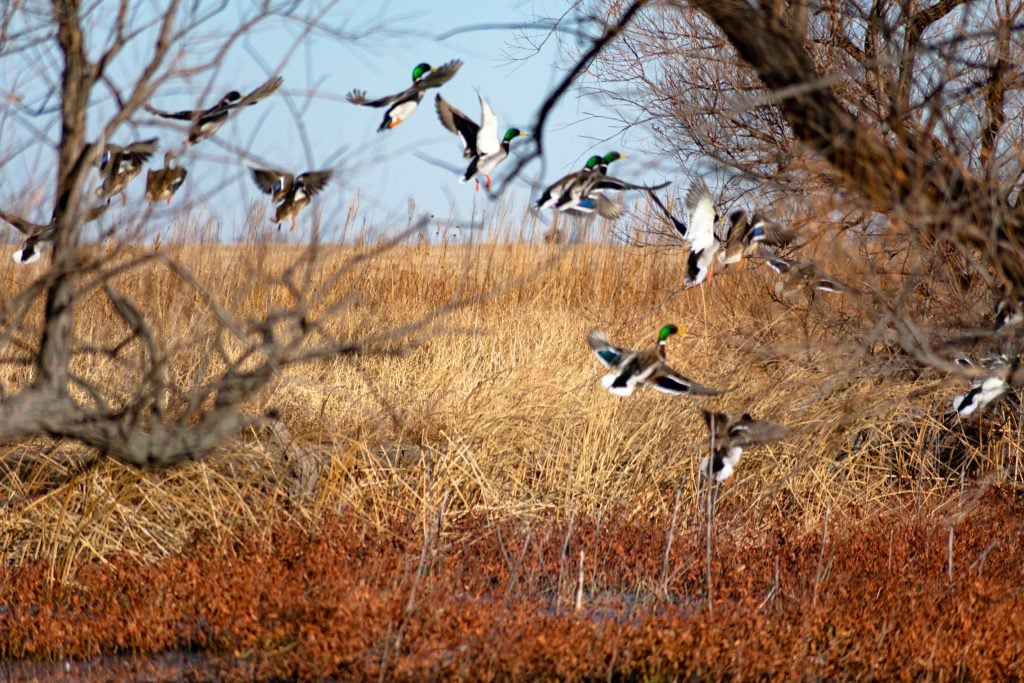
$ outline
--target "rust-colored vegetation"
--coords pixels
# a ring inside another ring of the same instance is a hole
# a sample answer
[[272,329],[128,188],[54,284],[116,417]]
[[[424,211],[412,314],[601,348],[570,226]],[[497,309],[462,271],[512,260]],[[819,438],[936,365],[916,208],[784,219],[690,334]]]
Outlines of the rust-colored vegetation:
[[[801,531],[781,515],[727,515],[717,519],[712,609],[707,608],[701,531],[688,526],[674,539],[667,577],[661,571],[667,519],[626,521],[619,514],[575,522],[497,520],[477,514],[424,531],[422,520],[395,519],[384,530],[341,519],[308,526],[284,521],[263,534],[198,542],[184,554],[149,564],[123,556],[82,568],[74,583],[58,588],[48,584],[39,562],[2,570],[0,641],[10,676],[71,672],[76,675],[174,680],[184,678],[379,678],[414,680],[469,677],[509,680],[614,678],[661,680],[679,677],[916,678],[940,670],[953,677],[987,679],[1021,676],[1024,599],[1020,592],[1024,506],[1015,496],[991,491],[975,499],[964,498],[937,514],[923,515],[912,507],[872,520],[831,520],[826,528]],[[582,606],[574,607],[580,553],[583,557]]]
[[[866,312],[856,298],[780,301],[770,293],[775,276],[761,266],[724,272],[701,288],[679,292],[683,263],[679,250],[592,244],[534,245],[519,243],[401,246],[362,263],[318,292],[326,302],[349,293],[352,302],[329,328],[340,337],[373,340],[376,332],[459,301],[421,333],[374,341],[373,352],[287,371],[268,393],[251,397],[252,414],[275,414],[264,429],[244,433],[204,461],[168,470],[140,471],[59,441],[14,443],[3,451],[4,516],[0,517],[0,649],[7,677],[270,678],[672,679],[677,677],[914,678],[933,672],[980,679],[1020,675],[1022,528],[1019,407],[1013,394],[970,421],[948,414],[957,381],[914,367],[893,347],[850,339],[848,331]],[[713,529],[711,607],[706,593],[704,488],[695,471],[708,443],[694,400],[647,391],[624,401],[605,392],[584,341],[586,329],[600,324],[626,343],[649,344],[658,325],[671,319],[690,332],[669,345],[669,360],[691,377],[729,390],[706,404],[716,410],[745,410],[794,428],[791,438],[745,453],[732,486],[719,492]],[[272,305],[281,292],[252,282],[257,269],[277,270],[301,255],[297,249],[168,247],[241,314]],[[169,336],[177,376],[191,380],[203,371],[201,348],[182,342],[207,325],[200,309],[154,269],[122,283]],[[79,323],[84,341],[115,336],[101,298],[85,302]],[[78,371],[109,387],[118,367],[83,357]],[[373,247],[326,248],[318,257],[326,271]],[[849,282],[867,277],[837,260],[830,265]],[[13,387],[31,377],[13,366],[4,379]],[[25,271],[11,269],[4,280],[16,288]]]

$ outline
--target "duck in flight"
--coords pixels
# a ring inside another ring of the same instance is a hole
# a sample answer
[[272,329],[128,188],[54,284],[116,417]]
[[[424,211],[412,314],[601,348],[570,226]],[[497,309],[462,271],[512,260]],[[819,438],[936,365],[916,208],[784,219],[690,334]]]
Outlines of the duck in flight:
[[291,219],[291,230],[295,230],[297,217],[301,210],[310,203],[311,199],[325,187],[333,172],[329,170],[309,171],[296,176],[290,173],[276,169],[263,169],[255,168],[251,169],[254,181],[260,190],[271,195],[273,200],[277,205],[273,219],[280,230],[280,223],[287,219]]
[[[463,157],[470,160],[470,164],[460,182],[467,182],[477,176],[484,176],[487,190],[491,188],[492,182],[491,174],[496,167],[508,157],[511,141],[516,138],[529,135],[517,128],[507,128],[500,142],[497,137],[498,124],[496,116],[482,95],[478,94],[481,110],[481,122],[477,123],[447,101],[438,93],[435,98],[435,107],[442,125],[451,132],[459,136],[463,144]],[[480,181],[476,179],[476,191],[480,190]]]
[[462,60],[452,60],[435,69],[426,63],[421,63],[414,67],[412,74],[412,86],[396,94],[375,99],[368,99],[365,91],[357,89],[351,91],[345,96],[348,102],[358,105],[378,108],[387,107],[378,133],[398,126],[414,112],[428,89],[439,87],[449,81],[457,72],[462,65]]
[[253,105],[274,93],[283,84],[283,78],[279,76],[270,79],[245,96],[234,90],[227,93],[219,102],[207,109],[187,110],[175,112],[168,112],[156,109],[147,105],[145,110],[162,118],[189,121],[191,124],[188,135],[188,142],[195,144],[212,136],[226,123],[231,114],[243,107]]

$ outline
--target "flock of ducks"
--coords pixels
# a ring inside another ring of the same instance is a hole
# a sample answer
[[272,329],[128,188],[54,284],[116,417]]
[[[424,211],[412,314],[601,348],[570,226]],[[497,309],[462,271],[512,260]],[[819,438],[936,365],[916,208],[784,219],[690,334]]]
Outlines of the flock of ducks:
[[[547,186],[536,203],[536,208],[586,216],[594,213],[613,221],[625,214],[624,194],[633,191],[646,192],[689,248],[684,284],[688,289],[711,279],[715,265],[743,267],[744,259],[756,256],[785,278],[774,286],[777,294],[788,295],[800,289],[833,293],[850,293],[856,290],[824,273],[814,262],[786,259],[774,251],[791,245],[797,234],[760,211],[737,210],[722,216],[704,180],[693,181],[686,195],[687,223],[676,218],[655,193],[670,183],[649,186],[636,184],[608,175],[609,165],[626,157],[615,151],[589,157],[582,169],[566,175]],[[659,332],[656,346],[640,351],[614,346],[602,330],[592,330],[586,339],[594,355],[610,371],[601,382],[611,392],[624,398],[645,385],[666,393],[716,397],[721,391],[696,383],[671,368],[666,361],[667,338],[682,332],[676,325],[665,325]],[[475,180],[479,192],[481,177],[489,190],[494,170],[509,157],[511,141],[529,134],[512,126],[499,139],[497,116],[479,91],[480,122],[476,122],[437,93],[434,108],[443,127],[460,138],[463,158],[470,162],[460,182]],[[714,443],[712,456],[700,464],[701,473],[729,483],[745,447],[783,439],[791,430],[777,423],[701,409]],[[126,188],[158,150],[158,139],[152,138],[123,145],[107,143],[98,161],[101,182],[95,194],[102,201],[83,213],[85,223],[99,218],[117,193],[127,203]],[[273,219],[278,225],[289,220],[294,231],[299,213],[331,180],[332,170],[307,171],[296,175],[279,168],[250,168],[254,184],[276,204]],[[370,99],[363,90],[354,89],[345,96],[351,104],[385,109],[378,132],[392,130],[412,115],[428,90],[441,87],[455,76],[463,62],[452,60],[436,68],[422,62],[413,68],[411,86],[393,95]],[[279,89],[284,80],[278,75],[245,95],[232,90],[211,107],[170,112],[145,105],[146,111],[161,118],[189,122],[185,143],[195,145],[211,137],[238,111],[266,99]],[[1004,375],[1017,365],[1002,358],[984,366],[997,374],[976,380],[966,393],[955,396],[952,408],[963,417],[977,412],[1010,389]],[[167,150],[162,167],[147,171],[145,200],[170,202],[187,178],[188,171],[176,164],[177,153]],[[27,236],[14,258],[19,263],[33,263],[56,235],[55,217],[47,224],[35,224],[0,209],[0,217]],[[1024,323],[1024,301],[998,313],[1001,325]]]

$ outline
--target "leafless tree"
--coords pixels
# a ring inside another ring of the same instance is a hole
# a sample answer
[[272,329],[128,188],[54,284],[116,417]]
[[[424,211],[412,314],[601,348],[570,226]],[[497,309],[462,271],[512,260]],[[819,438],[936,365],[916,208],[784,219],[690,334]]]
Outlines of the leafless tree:
[[[0,441],[42,436],[72,439],[133,465],[169,465],[199,457],[263,416],[246,414],[244,404],[285,367],[311,360],[370,351],[384,344],[385,339],[339,340],[322,323],[343,308],[347,301],[315,299],[310,282],[329,282],[346,268],[324,274],[315,243],[281,273],[253,272],[254,284],[278,289],[282,303],[241,315],[168,251],[123,247],[112,255],[85,238],[86,221],[97,218],[94,167],[109,142],[121,141],[141,118],[152,121],[143,108],[164,88],[180,82],[207,84],[195,99],[209,102],[221,63],[231,48],[268,22],[289,24],[293,51],[312,30],[341,40],[349,37],[323,19],[337,1],[311,2],[264,0],[239,8],[227,2],[84,3],[79,0],[15,1],[0,9],[0,58],[8,75],[25,68],[28,72],[4,84],[3,123],[7,128],[27,132],[45,160],[52,148],[52,208],[47,219],[33,221],[25,217],[48,191],[3,209],[0,217],[23,232],[53,242],[50,263],[18,293],[4,302],[0,314],[0,357],[5,364],[31,367],[30,379],[22,384],[0,387]],[[193,295],[210,324],[184,341],[167,340],[142,293],[125,294],[128,279],[157,272]],[[103,344],[83,338],[76,318],[85,303],[97,300],[114,333]],[[200,367],[188,379],[174,375],[172,359],[185,347],[202,348]],[[140,236],[152,217],[152,209],[139,207],[115,227],[122,237]],[[108,369],[101,379],[87,378],[80,368],[91,358],[100,358]],[[179,141],[194,120],[167,127]],[[19,87],[37,94],[25,98]],[[416,330],[415,322],[398,333]]]
[[[617,34],[596,52],[580,50],[579,64],[585,65],[610,115],[624,126],[644,126],[653,132],[655,150],[676,159],[687,170],[724,176],[727,192],[748,208],[767,205],[799,225],[803,242],[818,240],[860,265],[858,276],[874,317],[874,339],[885,339],[926,364],[957,373],[942,345],[977,341],[997,299],[1016,307],[1024,294],[1024,205],[1018,200],[1024,183],[1021,61],[1024,6],[1014,0],[985,3],[958,0],[810,2],[806,0],[718,0],[658,1],[583,0],[574,7],[579,16],[603,16]],[[1003,342],[1017,333],[1004,331],[998,334]],[[924,315],[941,308],[946,316]]]

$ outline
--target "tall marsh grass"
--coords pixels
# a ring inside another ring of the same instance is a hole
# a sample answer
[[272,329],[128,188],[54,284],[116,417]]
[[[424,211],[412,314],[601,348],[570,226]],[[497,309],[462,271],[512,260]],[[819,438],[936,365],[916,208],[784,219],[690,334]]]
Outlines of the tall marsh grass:
[[[586,348],[585,335],[591,327],[605,327],[613,341],[632,347],[648,346],[661,323],[675,322],[688,332],[669,341],[669,362],[684,375],[727,391],[706,406],[783,422],[797,431],[783,443],[747,450],[733,485],[719,497],[719,510],[757,528],[761,513],[770,508],[813,526],[826,509],[868,512],[928,499],[973,482],[1020,481],[1022,446],[1019,407],[1013,397],[973,421],[948,415],[951,395],[961,386],[937,374],[915,370],[852,333],[865,318],[856,299],[820,296],[785,302],[771,294],[775,275],[762,265],[722,272],[702,287],[682,291],[685,251],[673,247],[637,248],[606,240],[544,244],[534,224],[528,241],[520,230],[527,219],[502,213],[510,232],[450,239],[444,231],[390,245],[364,234],[345,246],[319,245],[312,256],[305,247],[250,239],[235,245],[165,243],[157,247],[192,271],[225,309],[243,318],[270,310],[289,298],[273,277],[301,259],[316,258],[314,316],[333,337],[366,343],[366,353],[309,363],[283,373],[269,390],[250,398],[251,413],[276,415],[266,428],[243,433],[205,460],[164,471],[138,471],[66,442],[39,439],[2,448],[0,543],[5,563],[44,560],[57,580],[67,578],[78,560],[102,560],[118,552],[154,559],[211,535],[258,534],[281,516],[313,521],[326,515],[351,515],[382,527],[398,513],[443,510],[449,523],[468,512],[539,519],[611,514],[668,518],[679,486],[685,512],[699,517],[697,465],[708,445],[695,400],[646,390],[622,400],[600,388],[601,368]],[[172,350],[173,382],[198,382],[217,365],[209,352],[213,323],[203,300],[154,262],[116,280],[120,292],[143,307]],[[76,315],[81,343],[107,342],[123,332],[99,296],[88,298]],[[94,382],[131,384],[120,365],[84,354],[78,357],[76,371]],[[4,296],[12,296],[40,273],[5,261],[0,268]],[[0,377],[8,392],[31,380],[31,366],[7,362]],[[19,342],[30,352],[34,337],[25,332]]]

